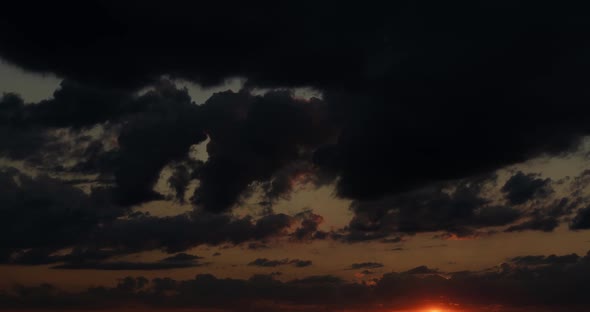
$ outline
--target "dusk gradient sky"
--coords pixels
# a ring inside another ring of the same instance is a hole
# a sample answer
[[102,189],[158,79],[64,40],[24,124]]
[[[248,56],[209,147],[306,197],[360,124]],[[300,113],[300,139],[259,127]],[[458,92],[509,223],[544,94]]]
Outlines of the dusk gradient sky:
[[465,312],[588,311],[590,284],[590,19],[587,6],[544,1],[399,1],[390,4],[378,2],[292,1],[281,2],[93,1],[78,3],[55,1],[9,1],[0,12],[0,310],[5,311],[361,311]]

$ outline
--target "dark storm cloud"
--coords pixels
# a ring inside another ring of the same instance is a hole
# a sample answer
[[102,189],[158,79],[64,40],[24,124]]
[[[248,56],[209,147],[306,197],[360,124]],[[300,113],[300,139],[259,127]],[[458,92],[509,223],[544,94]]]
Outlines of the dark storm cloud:
[[172,174],[168,180],[168,184],[172,187],[175,192],[175,199],[184,204],[185,198],[186,189],[189,184],[191,180],[191,173],[187,165],[182,164],[178,164],[174,166]]
[[[200,245],[238,244],[250,241],[262,241],[269,238],[287,236],[287,230],[296,220],[284,214],[267,215],[255,221],[250,217],[237,218],[220,214],[210,214],[193,212],[170,217],[153,217],[148,214],[136,213],[123,218],[86,228],[81,237],[67,239],[60,237],[53,245],[45,244],[29,250],[30,244],[19,242],[3,245],[2,252],[7,254],[2,259],[4,263],[34,265],[64,263],[53,268],[62,269],[132,270],[157,270],[201,266],[207,263],[198,262],[201,257],[183,253],[179,253],[156,262],[141,262],[115,261],[110,258],[143,251],[160,249],[170,253],[182,251]],[[311,261],[293,259],[284,263],[299,267],[311,266]],[[76,246],[71,253],[63,255],[56,254],[59,250],[70,246]],[[28,231],[29,235],[37,236],[46,234],[40,231]],[[85,245],[96,246],[89,248]]]
[[574,230],[590,229],[590,207],[588,207],[578,210],[578,211],[576,215],[573,219],[570,225],[570,228]]
[[536,216],[531,219],[527,221],[511,226],[505,232],[516,232],[528,230],[534,230],[546,232],[550,232],[557,228],[559,224],[559,220],[557,218],[549,217]]
[[75,187],[62,183],[58,180],[46,176],[30,177],[14,169],[8,169],[0,171],[0,220],[0,247],[9,249],[42,248],[48,250],[66,247],[84,240],[95,226],[102,222],[110,222],[115,218],[126,213],[126,209],[111,204],[108,199],[108,193],[100,189],[94,189],[91,194],[87,194]]
[[46,134],[36,129],[29,127],[25,122],[25,104],[21,97],[15,94],[8,93],[1,96],[0,101],[0,155],[5,157],[18,158],[24,158],[34,153],[45,144],[48,139]]
[[350,266],[350,269],[354,270],[361,269],[373,269],[380,268],[384,266],[382,263],[372,262],[364,262],[362,263],[355,263]]
[[177,253],[179,254],[162,259],[163,262],[167,262],[186,261],[192,261],[200,259],[202,259],[202,257],[185,253]]
[[269,246],[263,243],[256,242],[252,242],[247,245],[247,247],[248,249],[253,250],[267,249],[270,248]]
[[[581,136],[588,133],[587,80],[588,24],[584,8],[527,1],[480,1],[450,4],[432,1],[371,4],[321,4],[297,1],[260,9],[241,2],[203,5],[145,2],[140,5],[90,1],[87,5],[37,4],[34,13],[27,4],[8,3],[0,15],[0,56],[25,68],[43,72],[51,71],[73,80],[115,89],[150,85],[166,74],[211,85],[233,76],[247,77],[249,86],[312,86],[322,91],[329,106],[328,124],[338,124],[342,132],[335,143],[315,151],[315,162],[324,172],[338,177],[338,195],[362,201],[405,191],[438,181],[467,177],[546,154],[554,155],[575,149]],[[306,115],[291,105],[269,105],[270,98],[252,100],[237,94],[245,101],[258,102],[235,126],[210,126],[212,157],[199,173],[204,182],[193,198],[210,211],[225,211],[240,199],[249,182],[268,182],[279,169],[301,159],[294,145],[315,146],[331,142],[309,125]],[[124,158],[117,180],[130,203],[156,197],[147,188],[163,161],[174,159],[188,144],[200,141],[199,134],[184,138],[166,121],[143,120],[122,135],[123,150],[134,159],[145,153],[159,155],[136,164]],[[151,153],[146,143],[132,146],[128,141],[154,136],[153,145],[162,145],[161,153]],[[290,186],[277,176],[269,194],[284,196]],[[143,174],[139,167],[147,169],[136,188],[126,177]],[[177,121],[187,134],[200,126]],[[157,136],[177,137],[173,147]],[[308,129],[318,141],[309,141]],[[239,121],[234,117],[221,115],[229,121]],[[157,133],[151,129],[162,126],[164,131]]]
[[[114,205],[110,190],[95,188],[88,194],[73,186],[45,176],[32,178],[14,169],[0,170],[0,216],[0,251],[2,263],[33,265],[64,263],[62,268],[130,269],[133,267],[151,269],[195,266],[193,255],[178,254],[154,264],[149,264],[105,261],[112,257],[146,250],[161,249],[171,252],[182,251],[201,244],[216,245],[227,243],[237,244],[250,241],[260,241],[274,237],[288,236],[288,229],[300,220],[283,214],[270,214],[255,220],[250,217],[235,218],[228,215],[193,212],[171,217],[154,217],[147,214],[137,213],[129,214],[128,208]],[[69,254],[64,254],[62,249],[74,248]]]
[[296,99],[287,91],[269,92],[262,96],[254,96],[242,89],[240,93],[226,92],[215,94],[202,106],[207,132],[211,140],[207,146],[209,158],[196,172],[196,176],[200,183],[193,196],[193,202],[209,211],[218,212],[227,210],[240,201],[241,197],[248,194],[250,186],[257,183],[261,185],[269,202],[288,195],[293,188],[297,178],[311,174],[313,169],[310,163],[312,150],[331,136],[331,124],[326,120],[325,103],[317,99],[306,100]]
[[291,265],[295,267],[307,267],[312,265],[312,261],[308,260],[292,259],[271,260],[266,258],[259,258],[247,264],[250,266],[267,267],[274,267],[286,265]]
[[[65,162],[61,157],[71,151],[75,145],[83,142],[59,143],[49,144],[57,138],[49,135],[51,129],[62,129],[79,130],[107,122],[111,125],[117,125],[117,129],[112,140],[116,141],[116,150],[106,151],[102,142],[92,141],[76,155],[71,155],[74,161],[80,161],[70,171],[110,174],[114,176],[115,182],[114,195],[119,203],[129,205],[160,198],[152,189],[163,167],[176,160],[183,160],[191,145],[199,143],[206,139],[198,111],[199,107],[193,103],[187,91],[178,89],[168,81],[161,81],[150,90],[139,96],[127,91],[90,86],[68,81],[64,81],[51,99],[27,105],[13,95],[4,96],[0,105],[1,126],[6,127],[8,136],[0,146],[0,152],[12,158],[35,160],[31,155],[35,152],[43,155],[43,162],[57,164]],[[172,181],[177,194],[182,194],[181,181]]]
[[413,191],[391,196],[375,201],[355,201],[350,205],[355,215],[346,229],[345,239],[351,241],[383,239],[389,236],[404,233],[434,232],[441,231],[460,237],[478,236],[478,229],[495,226],[501,226],[510,224],[519,219],[524,212],[510,206],[496,204],[484,194],[484,188],[495,182],[496,176],[484,176],[445,183],[438,183]]
[[[381,9],[339,4],[340,14],[333,14],[333,6],[325,4],[288,2],[281,7],[264,6],[262,10],[238,1],[222,5],[211,3],[198,5],[177,1],[163,5],[156,1],[144,1],[140,7],[135,3],[120,3],[100,1],[92,1],[87,4],[94,9],[88,10],[86,6],[55,4],[38,6],[39,12],[30,10],[30,6],[14,2],[7,5],[1,16],[1,56],[28,69],[55,72],[59,75],[106,85],[139,86],[155,81],[164,73],[206,84],[214,84],[229,76],[246,76],[268,85],[306,85],[313,82],[334,84],[336,78],[351,84],[359,77],[351,77],[351,69],[360,69],[366,55],[365,48],[359,44],[372,38],[364,38],[382,27],[383,21],[378,19],[359,20],[350,24],[350,15],[374,13],[384,17]],[[195,12],[207,12],[196,20]],[[326,18],[330,18],[331,23],[325,24]],[[44,48],[43,59],[39,50]],[[67,10],[77,14],[66,14]]]
[[551,185],[551,179],[547,178],[543,179],[534,174],[525,174],[521,171],[519,171],[509,179],[502,188],[501,191],[506,194],[506,197],[512,205],[517,205],[522,204],[530,200],[538,198],[545,198],[553,192]]
[[178,89],[168,82],[164,81],[153,90],[138,98],[139,105],[146,107],[145,112],[132,117],[122,128],[118,138],[119,147],[114,165],[114,172],[116,183],[116,193],[119,201],[124,204],[134,204],[155,199],[163,197],[153,191],[153,187],[156,182],[163,167],[172,161],[185,159],[191,145],[200,143],[206,139],[204,129],[199,120],[199,107],[193,103],[187,91]]
[[77,128],[84,127],[116,119],[124,115],[140,111],[144,109],[140,106],[141,102],[134,102],[134,97],[132,93],[127,91],[115,89],[102,88],[78,83],[73,81],[64,80],[53,94],[52,98],[35,103],[27,107],[29,122],[51,127],[70,127]]
[[[334,239],[352,242],[375,240],[386,242],[401,242],[404,234],[409,235],[424,232],[443,232],[434,236],[442,239],[473,238],[489,236],[503,231],[508,232],[535,231],[551,232],[564,222],[569,222],[572,229],[578,220],[583,220],[583,208],[587,207],[589,199],[585,192],[586,181],[584,173],[573,179],[568,179],[558,182],[563,188],[557,193],[553,188],[554,182],[550,179],[539,178],[540,174],[527,174],[519,171],[509,176],[505,184],[498,186],[496,174],[489,174],[457,180],[435,183],[414,190],[387,196],[378,200],[354,200],[350,207],[354,214],[348,226],[327,235]],[[580,215],[576,219],[574,212]]]
[[[30,163],[34,163],[37,167],[42,167],[46,166],[52,170],[63,170],[63,154],[67,151],[72,154],[92,154],[92,149],[86,150],[86,145],[82,136],[76,137],[71,133],[74,131],[58,131],[54,128],[46,125],[47,120],[43,120],[40,116],[39,107],[43,108],[45,106],[34,104],[25,104],[21,98],[15,94],[4,94],[0,100],[0,127],[2,131],[0,143],[0,157],[19,160],[26,160]],[[78,141],[70,144],[63,142],[65,137],[69,137],[72,141]]]
[[517,265],[526,266],[551,265],[559,265],[572,264],[576,263],[580,260],[580,256],[576,254],[568,254],[570,255],[557,256],[559,255],[541,256],[522,256],[513,258],[509,261]]
[[[0,126],[5,127],[3,133],[7,135],[0,150],[5,156],[18,159],[32,159],[40,153],[45,154],[56,149],[55,153],[64,153],[67,148],[55,142],[57,138],[49,132],[53,129],[65,128],[78,130],[109,121],[115,123],[128,114],[136,113],[145,109],[132,93],[122,90],[96,87],[65,80],[54,93],[52,98],[35,103],[24,103],[16,94],[5,94],[0,101]],[[85,153],[92,153],[93,149],[89,148]]]
[[[77,138],[86,146],[71,157],[80,162],[69,171],[97,172],[114,176],[114,195],[119,204],[131,205],[164,197],[151,190],[165,165],[173,165],[173,173],[167,182],[174,189],[176,200],[183,201],[188,183],[197,178],[201,183],[192,198],[193,203],[209,211],[219,212],[229,209],[250,193],[252,185],[260,185],[269,202],[288,197],[296,185],[311,182],[320,183],[310,159],[313,149],[333,135],[333,126],[326,115],[327,105],[318,99],[295,99],[289,91],[270,92],[262,96],[255,96],[244,90],[238,93],[226,92],[216,94],[200,107],[193,103],[186,89],[177,89],[170,81],[163,80],[141,95],[115,89],[105,89],[64,81],[52,99],[26,105],[17,97],[11,95],[4,97],[0,108],[11,133],[19,134],[7,141],[6,154],[25,157],[26,153],[42,149],[44,163],[64,163],[63,154],[70,153],[76,142],[49,145],[44,137],[49,129],[67,129],[74,131],[100,124],[115,129],[104,139],[115,141],[115,148],[107,151],[102,141],[92,141],[83,136]],[[198,144],[206,139],[205,132],[212,139],[207,148],[210,159],[204,163],[186,158],[191,145]],[[31,148],[19,143],[20,135],[38,135],[38,140],[28,140]]]
[[267,215],[255,221],[250,217],[237,218],[222,214],[192,212],[171,217],[154,217],[147,215],[140,215],[132,218],[116,220],[96,230],[93,234],[93,242],[98,245],[104,247],[121,248],[128,251],[135,251],[155,249],[163,249],[169,252],[179,252],[201,244],[216,245],[227,243],[237,244],[254,240],[258,240],[285,235],[288,228],[295,221],[289,216],[282,214]]
[[143,270],[147,271],[154,270],[164,270],[171,269],[188,268],[202,266],[202,264],[188,262],[184,263],[175,263],[157,262],[153,263],[147,262],[99,262],[97,263],[76,263],[59,265],[52,267],[53,269],[84,270],[105,270],[118,271],[123,270],[127,271],[134,270]]
[[323,232],[318,230],[320,224],[324,222],[324,218],[310,210],[306,210],[293,216],[297,219],[301,220],[300,225],[292,234],[291,238],[296,241],[310,241],[314,239],[322,239],[327,235]]
[[161,270],[185,268],[197,267],[206,265],[209,263],[203,263],[198,261],[201,257],[191,255],[184,253],[180,253],[173,256],[165,258],[156,262],[139,262],[117,261],[96,261],[94,262],[90,261],[72,262],[66,263],[52,267],[54,269],[81,269],[104,270]]
[[410,274],[435,274],[439,273],[439,271],[435,269],[428,268],[427,266],[420,266],[409,270],[403,273]]
[[[581,211],[580,207],[588,203],[588,199],[583,196],[581,196],[574,190],[568,197],[564,197],[553,200],[543,200],[543,196],[533,204],[534,209],[527,212],[527,219],[521,223],[515,224],[506,229],[507,232],[523,231],[528,230],[535,230],[539,231],[550,232],[557,228],[561,222],[567,221],[575,210]],[[571,187],[576,188],[576,182],[574,181]]]
[[16,249],[11,252],[10,256],[3,263],[9,264],[26,265],[42,265],[62,263],[62,267],[71,266],[85,266],[98,265],[104,261],[117,256],[123,255],[127,252],[125,250],[105,249],[100,249],[92,247],[75,246],[69,253],[65,254],[58,249],[52,248],[48,248]]
[[157,278],[150,281],[143,277],[126,277],[113,287],[96,287],[77,293],[67,293],[47,284],[33,287],[17,286],[13,291],[0,294],[0,306],[5,309],[42,307],[47,308],[78,308],[99,307],[106,308],[119,307],[123,304],[146,304],[152,307],[165,308],[210,308],[225,311],[259,311],[262,307],[272,311],[328,310],[355,309],[363,310],[375,308],[392,309],[441,300],[478,310],[501,306],[513,308],[531,309],[535,306],[545,307],[549,311],[585,311],[577,308],[589,304],[585,285],[590,275],[590,256],[569,255],[533,256],[517,257],[490,269],[478,272],[467,271],[451,273],[440,272],[423,266],[401,273],[391,272],[372,280],[372,284],[346,282],[334,276],[312,276],[284,282],[274,279],[275,274],[255,275],[246,280],[216,277],[206,274],[201,274],[190,280],[176,280],[169,278]]
[[289,261],[291,262],[289,263],[295,266],[295,267],[299,267],[299,268],[311,266],[314,263],[310,260],[304,260],[297,259]]

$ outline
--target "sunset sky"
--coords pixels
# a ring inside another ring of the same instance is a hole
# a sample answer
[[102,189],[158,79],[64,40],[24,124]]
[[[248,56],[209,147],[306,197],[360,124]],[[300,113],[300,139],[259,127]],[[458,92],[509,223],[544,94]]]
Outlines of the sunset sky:
[[63,2],[9,1],[0,11],[0,311],[150,311],[467,312],[590,311],[590,71],[590,8],[537,1],[398,1],[394,3],[289,1],[279,3],[159,1],[91,1],[75,4]]

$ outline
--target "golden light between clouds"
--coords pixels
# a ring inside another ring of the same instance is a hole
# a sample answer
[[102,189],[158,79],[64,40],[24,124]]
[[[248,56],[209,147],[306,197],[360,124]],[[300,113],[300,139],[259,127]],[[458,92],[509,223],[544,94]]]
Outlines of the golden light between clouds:
[[430,307],[428,308],[419,310],[419,312],[450,312],[449,310],[436,307]]

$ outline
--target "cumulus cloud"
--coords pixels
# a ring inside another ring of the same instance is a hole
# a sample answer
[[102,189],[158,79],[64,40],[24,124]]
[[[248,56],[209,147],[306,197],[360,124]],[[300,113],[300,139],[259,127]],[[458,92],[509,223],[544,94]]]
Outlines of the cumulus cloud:
[[588,207],[578,210],[578,211],[576,215],[573,219],[570,225],[570,228],[576,230],[586,229],[590,229],[590,207]]
[[525,174],[521,171],[519,171],[509,179],[502,188],[501,190],[506,196],[510,203],[515,205],[522,204],[534,198],[544,198],[553,192],[551,185],[551,179],[548,178],[544,179],[536,177],[534,174]]
[[260,184],[269,203],[281,197],[288,196],[297,178],[313,173],[310,155],[314,148],[325,141],[330,134],[330,123],[325,121],[325,103],[318,99],[307,101],[295,98],[287,91],[269,92],[262,96],[254,96],[244,90],[238,93],[227,92],[215,94],[203,106],[203,114],[207,116],[206,129],[211,140],[207,147],[209,158],[196,172],[196,176],[200,183],[193,196],[193,202],[197,205],[214,212],[226,211],[239,202],[243,195],[247,195],[252,184]]
[[[244,93],[215,96],[204,105],[207,117],[198,122],[192,117],[196,107],[168,103],[170,110],[155,110],[168,118],[158,119],[151,114],[134,122],[120,135],[122,156],[116,181],[129,197],[121,200],[133,203],[156,196],[148,190],[162,165],[186,152],[186,146],[204,140],[203,126],[211,136],[210,161],[198,172],[202,183],[193,200],[211,211],[229,210],[252,182],[269,183],[269,197],[286,196],[290,187],[279,171],[301,161],[300,148],[312,154],[322,174],[337,176],[338,195],[364,201],[419,188],[434,182],[477,175],[541,155],[555,155],[576,149],[582,135],[588,134],[585,83],[587,65],[583,32],[589,27],[575,7],[534,3],[535,14],[529,14],[533,7],[526,3],[500,2],[444,5],[433,1],[424,6],[385,3],[378,5],[338,5],[336,16],[332,4],[313,5],[313,10],[297,2],[287,2],[281,10],[271,7],[259,12],[241,3],[232,3],[229,11],[216,4],[163,6],[148,0],[141,7],[92,1],[93,11],[55,4],[39,6],[38,14],[15,2],[8,4],[2,15],[0,56],[24,68],[40,72],[50,72],[90,86],[84,91],[97,96],[83,97],[64,91],[43,105],[43,115],[55,125],[76,127],[85,122],[97,122],[121,113],[119,104],[128,101],[125,91],[155,84],[164,75],[209,85],[237,76],[248,78],[247,87],[311,87],[322,91],[326,105],[307,105],[277,92],[259,98]],[[190,12],[208,12],[199,19],[189,18]],[[166,96],[186,103],[186,99],[167,92]],[[137,187],[128,176],[141,176]],[[88,108],[78,109],[77,102],[88,102]],[[504,21],[501,27],[491,27],[500,17]],[[509,196],[520,201],[515,190]],[[199,38],[198,45],[186,38]],[[81,12],[74,15],[64,13],[73,10]],[[236,100],[239,104],[222,104]]]
[[0,230],[0,247],[7,249],[41,248],[48,250],[55,250],[79,243],[88,238],[91,230],[103,222],[109,222],[126,213],[126,209],[110,203],[108,193],[101,189],[94,189],[90,195],[75,187],[63,183],[59,180],[45,176],[30,177],[14,169],[5,169],[0,171],[0,213],[2,214]]
[[347,228],[344,238],[350,241],[385,239],[392,235],[442,231],[457,236],[475,236],[478,229],[487,227],[508,225],[520,218],[523,212],[513,207],[496,203],[485,195],[486,187],[495,181],[496,176],[484,176],[474,178],[436,184],[413,191],[373,201],[355,201],[351,204],[351,208],[355,214]]

